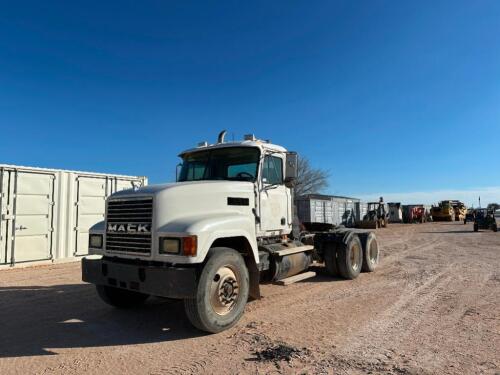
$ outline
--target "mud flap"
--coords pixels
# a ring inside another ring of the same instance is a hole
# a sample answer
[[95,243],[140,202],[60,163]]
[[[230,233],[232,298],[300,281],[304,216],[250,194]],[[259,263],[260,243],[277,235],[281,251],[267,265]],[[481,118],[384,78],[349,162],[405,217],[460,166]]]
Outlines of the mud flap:
[[249,274],[249,299],[256,300],[261,299],[260,290],[260,272],[253,258],[245,257],[245,261]]

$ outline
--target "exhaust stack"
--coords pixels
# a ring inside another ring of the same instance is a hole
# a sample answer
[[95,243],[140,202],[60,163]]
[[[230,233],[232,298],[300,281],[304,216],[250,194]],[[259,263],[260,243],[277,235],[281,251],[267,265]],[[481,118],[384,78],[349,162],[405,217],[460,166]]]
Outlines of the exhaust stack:
[[225,136],[227,132],[228,131],[224,130],[220,132],[218,136],[218,143],[224,143],[225,139]]

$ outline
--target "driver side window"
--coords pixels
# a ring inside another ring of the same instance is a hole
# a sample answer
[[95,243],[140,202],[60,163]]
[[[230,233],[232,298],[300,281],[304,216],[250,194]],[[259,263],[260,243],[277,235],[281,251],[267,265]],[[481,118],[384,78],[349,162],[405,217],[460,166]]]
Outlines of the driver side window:
[[262,181],[267,184],[278,184],[278,185],[283,183],[283,170],[282,159],[278,157],[272,156],[265,156],[263,168],[262,173]]

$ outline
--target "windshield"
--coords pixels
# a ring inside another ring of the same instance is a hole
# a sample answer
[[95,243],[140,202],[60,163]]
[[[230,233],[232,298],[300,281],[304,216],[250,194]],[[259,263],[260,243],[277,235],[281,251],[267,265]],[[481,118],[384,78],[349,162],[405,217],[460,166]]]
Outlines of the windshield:
[[223,148],[196,152],[184,155],[179,180],[180,182],[187,181],[210,180],[226,180],[247,181],[254,182],[256,179],[259,161],[259,149],[252,147],[229,147]]
[[476,215],[479,217],[485,217],[487,213],[487,210],[485,209],[480,209],[476,210]]

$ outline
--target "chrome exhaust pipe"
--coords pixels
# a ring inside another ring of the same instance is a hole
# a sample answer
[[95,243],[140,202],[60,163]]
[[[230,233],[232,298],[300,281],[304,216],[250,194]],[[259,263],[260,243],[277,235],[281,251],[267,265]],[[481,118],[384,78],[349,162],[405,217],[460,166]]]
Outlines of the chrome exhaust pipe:
[[225,139],[225,136],[227,132],[228,131],[224,130],[220,132],[218,136],[218,143],[224,143]]

